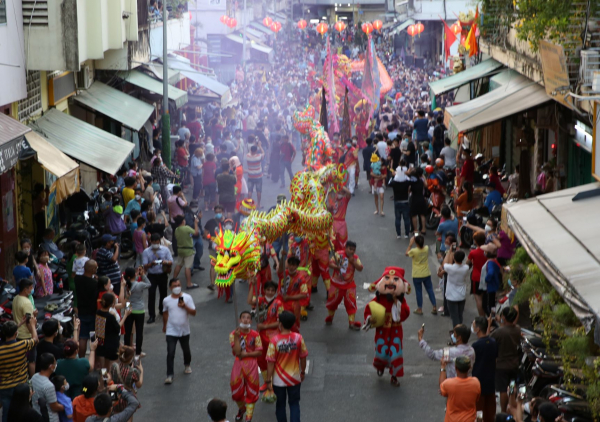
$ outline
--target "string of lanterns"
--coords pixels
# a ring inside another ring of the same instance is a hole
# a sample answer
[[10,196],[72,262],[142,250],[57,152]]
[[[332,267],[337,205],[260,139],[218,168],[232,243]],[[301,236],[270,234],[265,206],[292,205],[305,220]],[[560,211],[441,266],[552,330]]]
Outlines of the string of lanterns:
[[410,36],[414,37],[416,35],[420,35],[424,30],[424,26],[422,23],[418,22],[419,23],[411,25],[407,28],[407,32]]
[[230,28],[235,28],[237,25],[237,21],[235,18],[227,16],[228,15],[222,15],[220,19],[221,22]]
[[[376,20],[372,22],[366,22],[362,24],[361,28],[364,33],[368,35],[374,31],[381,31],[383,27],[383,22],[380,20]],[[418,35],[424,31],[424,25],[420,22],[416,24],[408,27],[407,32],[412,36]],[[329,25],[325,22],[320,22],[316,27],[316,31],[323,36],[329,29]],[[340,33],[344,31],[347,27],[346,23],[340,20],[334,24],[333,28]],[[306,20],[302,19],[297,22],[297,27],[303,31],[307,26]],[[263,24],[268,27],[270,27],[272,20],[268,17],[263,20]],[[458,32],[462,31],[458,28]]]

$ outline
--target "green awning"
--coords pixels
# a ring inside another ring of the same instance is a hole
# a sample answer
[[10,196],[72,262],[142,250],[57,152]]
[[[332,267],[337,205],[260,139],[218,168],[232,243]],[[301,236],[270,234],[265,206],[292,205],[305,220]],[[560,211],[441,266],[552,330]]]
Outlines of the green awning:
[[[163,86],[162,81],[159,81],[139,71],[132,71],[123,79],[127,82],[162,96],[163,90]],[[174,101],[177,108],[183,107],[187,102],[187,92],[179,89],[173,86],[169,85],[168,90],[168,95],[169,99]]]
[[416,22],[413,19],[409,19],[404,22],[400,24],[390,31],[389,35],[387,36],[392,36],[399,33],[403,30],[407,28],[408,28],[408,26],[412,25]]
[[520,74],[512,69],[504,69],[499,73],[489,79],[489,91],[492,91],[496,89],[504,86],[513,82],[517,79]]
[[74,100],[115,120],[135,131],[139,131],[152,114],[154,110],[153,106],[100,82],[95,81],[88,90],[81,90],[79,95],[75,96]]
[[429,83],[429,85],[433,95],[438,95],[454,89],[466,84],[472,81],[486,76],[503,66],[501,63],[493,59],[489,59],[454,75]]
[[66,114],[56,109],[50,109],[40,118],[30,125],[32,129],[44,137],[53,145],[65,154],[90,166],[110,174],[114,175],[128,158],[134,148],[134,144],[76,118]]

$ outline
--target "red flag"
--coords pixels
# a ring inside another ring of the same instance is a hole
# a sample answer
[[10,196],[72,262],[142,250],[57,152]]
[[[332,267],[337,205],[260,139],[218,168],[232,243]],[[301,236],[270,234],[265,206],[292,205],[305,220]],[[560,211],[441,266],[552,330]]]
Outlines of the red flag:
[[457,38],[445,21],[441,20],[444,24],[444,48],[446,60],[450,57],[450,48]]
[[477,23],[479,16],[478,6],[477,5],[475,16],[465,44],[469,50],[469,57],[473,56],[479,52],[478,45],[476,38],[477,27]]

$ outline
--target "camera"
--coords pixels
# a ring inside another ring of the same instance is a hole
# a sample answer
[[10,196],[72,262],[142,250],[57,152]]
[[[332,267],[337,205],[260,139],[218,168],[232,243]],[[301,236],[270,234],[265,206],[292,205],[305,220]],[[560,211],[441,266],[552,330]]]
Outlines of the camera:
[[109,393],[110,397],[113,402],[118,401],[119,399],[118,393],[115,391],[110,391]]

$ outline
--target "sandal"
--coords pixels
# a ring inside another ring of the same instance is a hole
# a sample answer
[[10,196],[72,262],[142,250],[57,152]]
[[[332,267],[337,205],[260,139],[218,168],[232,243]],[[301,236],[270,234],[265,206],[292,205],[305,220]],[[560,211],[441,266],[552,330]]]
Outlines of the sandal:
[[246,412],[246,408],[245,407],[240,409],[239,410],[236,416],[235,417],[235,421],[238,422],[242,420],[243,418],[244,413]]
[[431,312],[431,314],[436,315],[438,314],[438,310],[434,307]]
[[399,387],[400,385],[398,380],[397,377],[393,376],[391,378],[391,385],[395,387]]
[[415,309],[417,310],[413,311],[414,314],[419,315],[423,315],[423,313],[421,309]]
[[377,209],[374,213],[374,215],[380,214],[379,213],[379,212]]
[[377,374],[379,377],[383,376],[384,372],[384,370],[379,370],[378,368],[377,373]]

